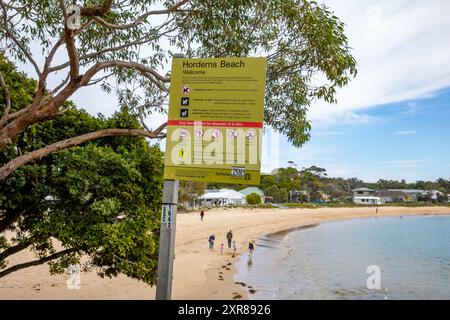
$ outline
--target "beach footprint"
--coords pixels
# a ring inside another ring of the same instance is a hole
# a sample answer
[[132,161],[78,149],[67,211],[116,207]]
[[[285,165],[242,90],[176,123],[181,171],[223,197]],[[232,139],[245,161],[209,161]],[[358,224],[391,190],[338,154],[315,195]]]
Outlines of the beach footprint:
[[235,282],[235,284],[238,284],[242,286],[242,287],[246,287],[246,284],[242,282]]

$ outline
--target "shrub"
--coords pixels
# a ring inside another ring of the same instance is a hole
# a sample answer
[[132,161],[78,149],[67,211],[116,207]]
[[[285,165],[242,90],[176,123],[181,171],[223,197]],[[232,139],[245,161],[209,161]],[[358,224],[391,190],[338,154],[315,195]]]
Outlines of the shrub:
[[258,194],[254,193],[252,193],[246,196],[246,200],[249,205],[260,205],[261,203],[261,198]]

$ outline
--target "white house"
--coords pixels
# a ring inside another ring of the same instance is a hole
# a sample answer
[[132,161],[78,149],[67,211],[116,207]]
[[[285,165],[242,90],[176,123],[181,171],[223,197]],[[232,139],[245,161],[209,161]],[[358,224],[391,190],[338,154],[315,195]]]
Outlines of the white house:
[[246,204],[245,195],[242,194],[234,190],[228,189],[222,189],[218,190],[210,190],[198,198],[201,205],[209,207],[216,206],[242,205]]
[[374,196],[355,196],[354,195],[353,200],[355,204],[374,205],[379,205],[384,204],[384,202],[382,198]]

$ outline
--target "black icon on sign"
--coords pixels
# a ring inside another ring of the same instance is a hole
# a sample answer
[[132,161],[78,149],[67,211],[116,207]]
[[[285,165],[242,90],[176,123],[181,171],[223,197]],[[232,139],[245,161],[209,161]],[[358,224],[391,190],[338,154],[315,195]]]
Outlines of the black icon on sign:
[[185,118],[189,117],[188,116],[188,109],[186,108],[182,108],[180,111],[180,117]]
[[181,100],[181,106],[189,106],[189,98],[187,97],[182,97]]

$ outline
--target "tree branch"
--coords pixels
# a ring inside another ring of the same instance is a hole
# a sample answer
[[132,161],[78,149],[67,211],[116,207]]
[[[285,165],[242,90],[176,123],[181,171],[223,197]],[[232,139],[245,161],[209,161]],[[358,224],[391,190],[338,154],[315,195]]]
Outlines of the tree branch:
[[107,129],[89,133],[57,142],[42,148],[20,156],[12,160],[2,167],[0,169],[0,180],[4,180],[15,170],[28,163],[31,163],[37,161],[53,152],[59,151],[65,149],[93,140],[104,137],[113,136],[143,136],[151,139],[160,138],[164,138],[166,135],[160,132],[168,125],[165,123],[155,130],[151,132],[139,129]]
[[81,86],[86,85],[95,74],[102,70],[115,67],[133,69],[140,71],[143,74],[149,74],[160,81],[163,82],[170,83],[170,77],[165,77],[161,75],[155,70],[144,65],[136,62],[130,62],[118,60],[110,60],[112,61],[100,62],[91,67],[84,75],[80,82]]
[[0,85],[2,89],[4,92],[6,103],[6,107],[4,112],[1,118],[0,119],[0,129],[4,126],[8,119],[8,116],[11,108],[11,104],[10,93],[6,84],[3,77],[2,73],[0,71]]
[[64,38],[70,64],[70,70],[71,80],[77,79],[79,75],[79,59],[74,39],[74,31],[69,29],[67,25],[67,19],[68,17],[66,8],[64,2],[64,0],[60,0],[60,6],[64,16]]
[[7,248],[7,249],[0,253],[0,261],[4,260],[8,257],[29,247],[32,243],[31,241],[27,241],[18,244],[12,247]]
[[64,80],[62,80],[61,84],[60,84],[51,91],[51,95],[54,95],[55,94],[60,90],[69,82],[70,78],[70,74],[69,72]]
[[33,66],[38,76],[42,73],[41,72],[36,62],[33,58],[31,54],[23,45],[14,35],[8,27],[7,10],[3,1],[1,0],[0,1],[0,5],[2,8],[4,16],[3,22],[4,28],[6,34],[19,48],[22,53],[26,56],[28,60]]
[[23,210],[14,210],[7,213],[5,211],[3,214],[0,221],[0,233],[2,233],[8,229],[23,215],[29,210],[30,210],[30,206],[27,206],[29,207]]
[[62,251],[61,251],[41,259],[15,265],[1,272],[0,273],[0,278],[1,278],[9,274],[22,269],[28,268],[28,267],[40,265],[50,261],[53,260],[57,259],[67,254],[69,254],[77,251],[74,249],[67,249]]
[[[78,58],[81,61],[89,59],[95,58],[106,53],[118,51],[129,47],[144,44],[162,37],[167,34],[176,30],[176,28],[173,28],[157,35],[149,38],[149,35],[146,35],[134,41],[113,47],[106,48],[98,51],[89,53]],[[54,72],[65,68],[71,65],[69,61],[64,63],[50,68],[50,72]]]
[[105,0],[105,1],[102,6],[89,6],[81,8],[80,12],[81,16],[87,17],[102,16],[104,15],[111,10],[113,0]]
[[188,0],[182,0],[177,4],[173,6],[170,8],[162,10],[156,10],[150,11],[138,17],[134,22],[127,24],[118,25],[110,23],[101,18],[97,17],[93,17],[94,20],[101,25],[109,29],[117,29],[122,30],[132,28],[138,26],[142,21],[146,20],[149,16],[153,15],[157,15],[175,13],[182,12],[186,12],[189,10],[178,10],[178,8],[190,1]]

